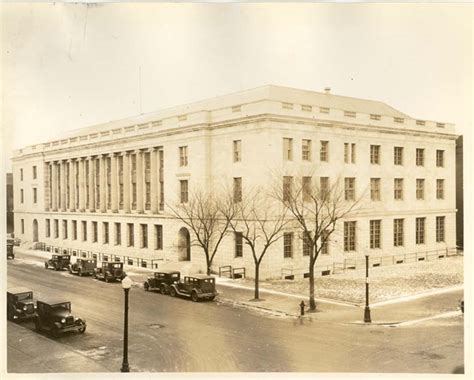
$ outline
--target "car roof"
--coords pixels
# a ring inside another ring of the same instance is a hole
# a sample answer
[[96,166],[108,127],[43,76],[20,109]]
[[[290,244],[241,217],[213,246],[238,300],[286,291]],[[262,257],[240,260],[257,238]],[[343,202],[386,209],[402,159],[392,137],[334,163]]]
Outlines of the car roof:
[[58,298],[41,298],[43,299],[36,301],[38,302],[50,305],[54,305],[64,303],[70,303],[70,301]]
[[180,272],[175,270],[161,270],[159,271],[154,272],[157,273],[171,274],[175,274],[174,273],[180,274]]
[[7,291],[8,293],[13,294],[17,294],[21,293],[32,292],[32,290],[25,287],[17,287],[13,288],[9,288]]
[[213,276],[209,276],[204,274],[191,274],[193,275],[188,275],[184,277],[190,277],[200,279],[212,279],[210,278],[214,279],[214,277]]

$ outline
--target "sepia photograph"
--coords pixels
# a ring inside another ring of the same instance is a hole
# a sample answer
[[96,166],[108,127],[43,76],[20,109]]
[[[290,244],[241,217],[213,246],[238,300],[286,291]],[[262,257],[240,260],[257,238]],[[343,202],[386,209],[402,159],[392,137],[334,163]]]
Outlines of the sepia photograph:
[[1,6],[2,165],[2,237],[7,246],[1,273],[3,316],[1,330],[1,378],[147,378],[196,377],[306,378],[395,376],[461,378],[472,377],[471,268],[469,229],[472,133],[473,5],[469,3],[222,3],[2,2]]

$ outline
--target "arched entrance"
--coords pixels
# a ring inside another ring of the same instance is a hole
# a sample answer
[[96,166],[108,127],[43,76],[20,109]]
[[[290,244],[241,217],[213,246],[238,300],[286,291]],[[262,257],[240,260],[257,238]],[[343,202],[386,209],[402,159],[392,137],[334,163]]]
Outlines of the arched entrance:
[[179,230],[178,243],[178,260],[181,261],[190,261],[191,259],[191,252],[190,235],[188,230],[184,227],[183,227]]
[[34,219],[33,222],[33,242],[38,242],[38,223],[36,219]]

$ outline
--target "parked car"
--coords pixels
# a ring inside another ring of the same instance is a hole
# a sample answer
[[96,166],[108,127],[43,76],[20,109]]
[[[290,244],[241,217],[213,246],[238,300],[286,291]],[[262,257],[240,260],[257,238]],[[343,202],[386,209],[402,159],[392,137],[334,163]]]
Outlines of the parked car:
[[160,291],[161,294],[169,294],[170,285],[176,282],[179,282],[180,278],[180,271],[159,271],[154,273],[153,277],[149,277],[144,283],[144,289],[147,291]]
[[7,244],[7,261],[9,257],[10,258],[14,259],[15,255],[14,254],[13,248],[14,246],[14,242],[13,238],[9,237],[7,237],[6,246]]
[[50,267],[56,270],[68,269],[70,262],[70,255],[66,254],[53,254],[51,258],[44,263],[47,270]]
[[21,320],[36,317],[36,306],[32,291],[23,287],[20,287],[7,290],[7,320]]
[[463,314],[464,312],[464,299],[461,299],[459,302],[459,306],[461,311],[462,311]]
[[71,302],[62,300],[49,300],[45,301],[37,301],[37,316],[35,319],[35,326],[37,331],[48,331],[53,337],[58,337],[63,333],[71,331],[77,331],[80,333],[84,333],[86,329],[86,321],[71,314]]
[[78,258],[74,264],[70,263],[69,266],[69,271],[71,274],[75,274],[81,276],[86,275],[90,275],[90,276],[94,275],[97,264],[96,260],[94,259]]
[[197,274],[190,276],[185,276],[183,281],[178,282],[170,285],[169,293],[173,298],[177,295],[189,297],[195,302],[196,302],[202,299],[206,299],[213,300],[218,293],[215,288],[215,278],[211,276]]
[[102,266],[95,269],[94,277],[98,279],[102,279],[106,281],[105,282],[121,280],[126,277],[126,273],[123,270],[123,263],[119,262],[102,262]]

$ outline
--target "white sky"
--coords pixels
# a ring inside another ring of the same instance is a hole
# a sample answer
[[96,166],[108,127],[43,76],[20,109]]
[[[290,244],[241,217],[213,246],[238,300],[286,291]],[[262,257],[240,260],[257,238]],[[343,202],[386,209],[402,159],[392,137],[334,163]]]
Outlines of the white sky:
[[[472,5],[417,4],[413,5],[374,4],[107,4],[86,6],[82,4],[4,4],[2,8],[2,129],[7,169],[11,150],[50,139],[61,132],[268,84],[274,84],[319,91],[330,85],[334,94],[381,100],[414,117],[456,123],[459,134],[472,128]],[[141,66],[141,86],[138,78]]]

